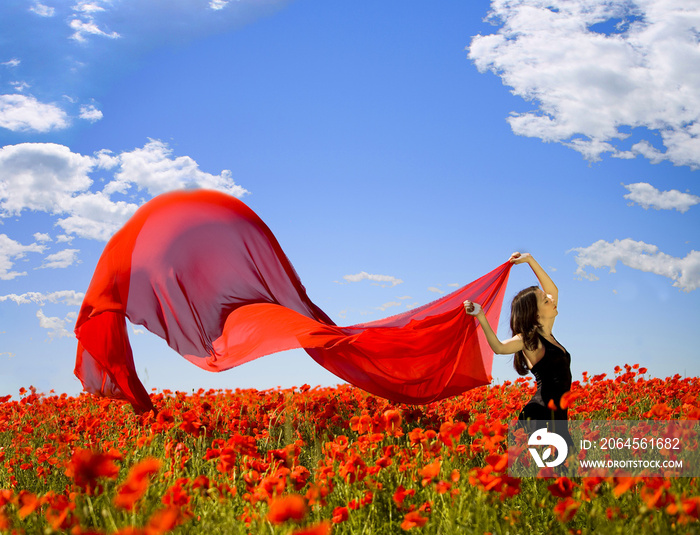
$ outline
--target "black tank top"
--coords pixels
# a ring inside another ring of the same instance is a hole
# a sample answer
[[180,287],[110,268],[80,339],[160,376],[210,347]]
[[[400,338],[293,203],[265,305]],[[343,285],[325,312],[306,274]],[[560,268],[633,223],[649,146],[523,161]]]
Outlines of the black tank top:
[[570,367],[571,361],[571,357],[569,353],[546,339],[541,335],[539,335],[545,350],[543,357],[530,369],[536,379],[537,390],[530,402],[547,407],[550,400],[554,400],[555,404],[558,406],[561,396],[571,388],[572,378]]

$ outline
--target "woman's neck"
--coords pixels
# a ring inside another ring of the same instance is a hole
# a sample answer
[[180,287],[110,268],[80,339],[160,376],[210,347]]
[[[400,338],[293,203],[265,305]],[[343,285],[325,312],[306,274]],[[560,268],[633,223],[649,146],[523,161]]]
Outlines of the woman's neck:
[[538,329],[541,334],[546,337],[552,337],[552,330],[554,322],[554,318],[550,318],[540,322],[540,328]]

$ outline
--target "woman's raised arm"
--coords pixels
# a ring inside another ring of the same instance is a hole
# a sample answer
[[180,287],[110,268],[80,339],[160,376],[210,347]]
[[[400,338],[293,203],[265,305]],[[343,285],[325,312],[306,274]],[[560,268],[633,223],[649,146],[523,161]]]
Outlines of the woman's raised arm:
[[508,354],[513,354],[520,351],[524,348],[522,337],[518,334],[509,339],[504,341],[500,341],[490,325],[482,308],[480,305],[467,300],[464,303],[465,311],[470,315],[476,317],[480,324],[490,346],[494,353],[503,355]]
[[509,261],[514,264],[527,263],[531,268],[538,280],[543,291],[551,296],[556,305],[558,302],[558,289],[557,287],[549,276],[533,257],[528,253],[522,254],[518,252],[514,252],[510,257]]

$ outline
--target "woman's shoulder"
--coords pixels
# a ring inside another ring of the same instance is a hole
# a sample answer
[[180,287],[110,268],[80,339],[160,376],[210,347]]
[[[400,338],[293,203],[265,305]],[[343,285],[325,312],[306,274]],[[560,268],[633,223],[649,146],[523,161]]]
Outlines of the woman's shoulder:
[[532,349],[529,349],[526,347],[523,348],[523,352],[531,370],[541,361],[545,354],[545,349],[543,344],[540,338],[539,332],[535,338],[537,343],[536,347]]
[[548,346],[550,346],[556,350],[558,350],[568,355],[568,352],[565,347],[561,344],[559,342],[552,334],[551,340],[541,334],[538,333],[543,342]]

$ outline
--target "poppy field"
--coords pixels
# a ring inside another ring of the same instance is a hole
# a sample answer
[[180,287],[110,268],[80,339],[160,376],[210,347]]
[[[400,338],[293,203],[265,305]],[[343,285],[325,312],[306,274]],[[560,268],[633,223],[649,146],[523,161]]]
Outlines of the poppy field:
[[[700,478],[629,477],[621,474],[582,478],[559,476],[552,470],[537,478],[512,478],[507,473],[507,426],[535,390],[529,377],[510,382],[473,389],[459,396],[424,406],[395,405],[347,385],[328,388],[303,386],[292,389],[178,392],[152,392],[152,398],[159,412],[136,415],[128,404],[84,394],[77,397],[39,393],[33,388],[0,398],[0,532],[144,535],[175,533],[322,535],[393,533],[470,533],[485,534],[700,533]],[[675,376],[663,379],[647,377],[645,368],[627,365],[615,368],[613,376],[583,374],[561,402],[569,407],[569,419],[612,420],[660,419],[700,420],[700,378]]]

